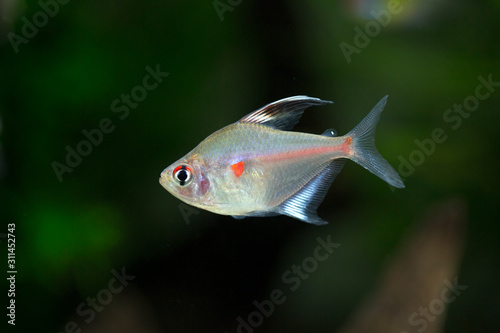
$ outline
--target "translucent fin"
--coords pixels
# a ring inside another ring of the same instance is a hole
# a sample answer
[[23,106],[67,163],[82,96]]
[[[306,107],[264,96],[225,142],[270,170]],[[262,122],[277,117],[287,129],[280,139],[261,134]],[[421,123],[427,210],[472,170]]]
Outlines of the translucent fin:
[[232,215],[233,218],[239,220],[241,220],[247,217],[268,217],[277,216],[281,214],[275,212],[253,211],[254,212],[250,212],[245,215]]
[[334,179],[341,171],[345,163],[345,159],[336,159],[330,163],[303,187],[296,193],[278,206],[276,212],[296,218],[308,223],[319,225],[329,224],[328,222],[317,216],[317,209],[323,200]]
[[378,151],[375,145],[375,134],[376,126],[380,118],[382,112],[386,104],[388,96],[386,96],[381,99],[364,119],[350,132],[346,136],[350,137],[353,141],[353,149],[356,150],[352,159],[359,164],[394,187],[399,188],[403,188],[405,187],[398,174],[386,160],[381,155]]
[[326,131],[322,133],[322,136],[331,137],[336,137],[338,134],[336,130],[334,129],[327,129]]
[[290,130],[296,125],[306,108],[316,105],[322,105],[333,102],[305,96],[295,96],[293,97],[285,98],[269,104],[247,115],[238,121],[240,122],[247,123],[255,123],[282,130]]

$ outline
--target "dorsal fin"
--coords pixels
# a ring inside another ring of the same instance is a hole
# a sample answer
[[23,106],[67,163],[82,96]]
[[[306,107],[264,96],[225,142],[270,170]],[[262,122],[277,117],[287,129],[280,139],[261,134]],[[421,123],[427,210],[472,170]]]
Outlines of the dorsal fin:
[[317,209],[325,197],[327,192],[336,176],[340,173],[345,163],[345,159],[341,158],[342,159],[336,159],[331,162],[305,185],[293,195],[278,206],[276,212],[296,218],[308,223],[319,225],[329,224],[325,221],[317,216]]
[[334,102],[326,101],[320,99],[301,95],[282,99],[269,104],[247,115],[238,121],[244,123],[255,123],[281,130],[290,130],[296,125],[306,108],[315,105],[322,105]]

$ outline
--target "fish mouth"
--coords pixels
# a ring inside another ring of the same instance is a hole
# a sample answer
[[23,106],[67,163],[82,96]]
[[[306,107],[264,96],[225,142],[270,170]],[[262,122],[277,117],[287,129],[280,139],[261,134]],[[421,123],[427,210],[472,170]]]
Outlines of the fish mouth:
[[168,184],[170,183],[170,179],[169,174],[167,169],[164,169],[160,175],[159,180],[159,184],[160,182],[161,186],[168,190]]

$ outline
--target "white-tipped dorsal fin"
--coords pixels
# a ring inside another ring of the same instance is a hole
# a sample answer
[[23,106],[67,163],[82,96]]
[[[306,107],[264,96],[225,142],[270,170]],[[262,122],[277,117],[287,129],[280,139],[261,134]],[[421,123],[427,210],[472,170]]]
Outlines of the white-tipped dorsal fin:
[[281,130],[290,130],[296,125],[306,108],[316,105],[322,105],[333,102],[311,97],[301,95],[282,99],[269,104],[247,115],[238,121],[242,123],[255,123]]

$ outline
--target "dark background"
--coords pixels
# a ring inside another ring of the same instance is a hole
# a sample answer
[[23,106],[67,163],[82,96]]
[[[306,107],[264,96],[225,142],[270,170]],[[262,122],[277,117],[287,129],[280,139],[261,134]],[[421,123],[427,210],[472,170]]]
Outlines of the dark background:
[[[73,1],[59,5],[59,12],[42,24],[35,35],[14,47],[8,36],[22,36],[27,21],[43,9],[36,1],[0,2],[0,214],[4,234],[9,223],[16,224],[16,326],[7,328],[20,331],[61,332],[71,320],[84,332],[237,332],[239,316],[246,319],[256,308],[252,302],[268,300],[273,289],[282,289],[287,299],[254,331],[263,332],[339,332],[371,291],[376,289],[385,268],[407,243],[429,208],[456,197],[465,230],[456,240],[457,253],[446,278],[451,281],[456,277],[467,288],[438,319],[444,332],[500,331],[498,240],[498,129],[500,92],[498,88],[459,124],[442,119],[446,111],[475,93],[479,75],[500,82],[500,1],[402,1],[402,10],[347,62],[340,46],[343,42],[355,46],[355,26],[363,30],[372,17],[370,11],[387,9],[387,1],[233,1],[230,9],[219,15],[212,1]],[[406,189],[395,190],[356,164],[348,161],[319,210],[319,215],[331,223],[319,228],[285,217],[237,220],[184,206],[157,183],[160,172],[216,130],[273,101],[299,93],[332,101],[336,104],[310,109],[295,130],[317,134],[334,127],[341,135],[351,130],[386,93],[390,98],[377,130],[377,146],[384,157],[397,169],[413,155],[414,170],[403,175]],[[115,126],[60,182],[53,169],[54,162],[65,164],[68,146],[74,149],[85,137],[82,131],[96,129],[105,117]],[[342,245],[292,292],[281,275],[313,254],[319,237]],[[136,277],[87,323],[76,307],[109,286],[113,270],[123,270]],[[112,110],[112,102],[141,84],[148,67],[157,68],[170,74],[123,118]],[[442,128],[448,137],[425,156],[414,140],[428,140],[435,128]],[[8,305],[6,274],[1,274],[2,309]],[[400,279],[401,289],[424,294],[411,280]],[[7,272],[7,241],[2,238],[0,262]],[[403,318],[429,303],[427,299],[410,308]],[[443,278],[427,288],[440,294]],[[396,326],[385,332],[418,331]],[[410,272],[415,263],[403,259]],[[424,261],[441,251],[437,248]],[[2,312],[2,325],[8,320]]]

